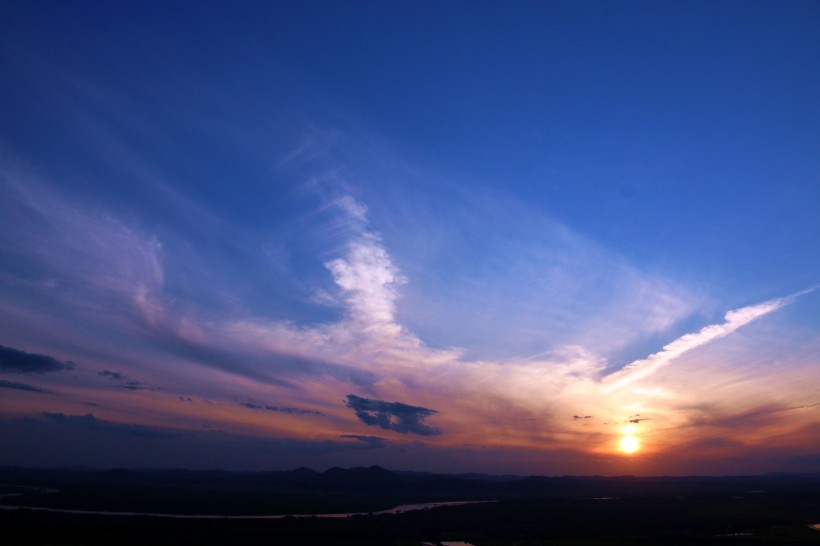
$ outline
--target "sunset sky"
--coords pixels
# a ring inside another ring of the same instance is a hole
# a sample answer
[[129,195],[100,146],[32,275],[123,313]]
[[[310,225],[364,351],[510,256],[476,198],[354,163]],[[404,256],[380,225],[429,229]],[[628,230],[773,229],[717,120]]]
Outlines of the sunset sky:
[[401,470],[530,474],[725,474],[820,471],[820,3],[815,1],[319,2],[57,2],[10,0],[0,10],[0,465],[257,469],[374,465]]

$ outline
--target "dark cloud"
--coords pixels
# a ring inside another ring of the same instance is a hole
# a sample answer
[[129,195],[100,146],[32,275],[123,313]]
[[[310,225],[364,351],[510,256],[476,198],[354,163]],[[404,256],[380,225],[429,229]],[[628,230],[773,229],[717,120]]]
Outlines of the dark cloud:
[[44,373],[72,369],[76,366],[72,361],[62,362],[52,357],[45,355],[31,353],[0,345],[0,370],[3,371],[19,373]]
[[349,435],[339,435],[340,438],[357,440],[355,441],[362,443],[361,448],[368,449],[378,449],[386,447],[388,443],[387,439],[381,437],[362,435]]
[[368,425],[403,433],[411,433],[426,436],[439,435],[441,431],[424,423],[425,418],[438,413],[436,410],[408,405],[398,402],[389,402],[364,398],[352,394],[347,396],[347,406],[354,410],[359,420]]
[[573,415],[573,420],[588,419],[592,418],[592,416],[590,415],[581,416],[577,415]]
[[79,415],[70,415],[62,413],[53,413],[43,412],[41,415],[51,422],[67,426],[76,427],[102,432],[139,438],[170,438],[180,436],[184,434],[175,430],[146,426],[137,424],[119,423],[109,421],[96,418],[93,414]]
[[0,388],[4,388],[11,389],[27,391],[40,393],[53,394],[53,392],[34,386],[23,383],[15,382],[14,381],[0,380]]
[[160,390],[160,387],[150,387],[145,385],[138,381],[128,381],[118,386],[120,387],[118,388],[135,391],[142,390]]
[[270,405],[262,405],[251,402],[239,402],[240,405],[247,408],[257,410],[264,410],[274,412],[279,412],[288,414],[303,415],[324,415],[323,412],[312,410],[290,407],[282,407]]
[[110,378],[114,380],[120,380],[126,378],[126,376],[120,372],[118,372],[107,370],[103,370],[99,372],[98,371],[98,375]]
[[[369,457],[375,451],[363,442],[335,437],[321,440],[306,440],[242,436],[194,423],[186,431],[131,424],[116,423],[92,416],[55,414],[9,419],[0,418],[0,465],[35,466],[68,466],[184,468],[208,469],[221,468],[237,470],[283,468],[295,468],[299,466],[329,467],[335,464],[358,466],[371,463]],[[407,443],[410,449],[416,444]]]
[[179,400],[185,402],[193,402],[193,399],[190,397],[178,396]]

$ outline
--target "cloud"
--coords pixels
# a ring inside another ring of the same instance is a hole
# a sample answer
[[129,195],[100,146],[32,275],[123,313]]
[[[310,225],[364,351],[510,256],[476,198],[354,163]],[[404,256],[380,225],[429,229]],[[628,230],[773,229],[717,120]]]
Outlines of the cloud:
[[366,449],[378,449],[386,447],[388,443],[387,439],[381,437],[362,435],[344,434],[339,436],[340,438],[351,439],[355,440],[365,445],[361,446]]
[[184,435],[181,431],[157,427],[126,423],[120,423],[99,419],[90,413],[85,415],[70,415],[62,413],[54,413],[44,412],[40,414],[49,421],[66,426],[83,428],[101,432],[140,438],[170,438]]
[[381,329],[390,328],[394,321],[395,301],[398,296],[397,288],[406,281],[393,264],[387,252],[378,242],[377,235],[365,234],[361,239],[350,243],[346,257],[333,260],[325,264],[333,276],[335,282],[341,289],[352,319],[367,329]]
[[[16,236],[0,236],[0,251],[6,252],[17,266],[11,278],[48,278],[65,290],[29,288],[27,295],[8,289],[11,283],[0,283],[0,314],[14,324],[26,325],[17,334],[36,327],[67,344],[77,342],[68,333],[72,327],[80,333],[97,332],[83,340],[89,351],[96,349],[102,357],[128,362],[143,360],[148,354],[161,362],[168,359],[183,360],[277,386],[299,388],[286,376],[307,374],[338,375],[353,378],[356,384],[367,384],[367,373],[320,359],[312,359],[272,348],[264,351],[247,350],[242,340],[232,336],[235,319],[218,324],[201,320],[199,301],[190,301],[183,312],[167,297],[166,274],[167,261],[159,238],[117,218],[109,211],[89,207],[48,187],[25,169],[0,161],[0,212],[9,215],[20,228]],[[364,214],[364,209],[354,201],[342,199],[337,208],[347,214]],[[124,372],[105,370],[99,375],[115,380],[127,378]],[[36,315],[30,311],[32,299],[51,313]],[[173,230],[162,232],[172,245],[176,241]],[[176,268],[190,267],[178,260],[170,265]],[[207,269],[190,265],[191,269],[202,271]],[[112,343],[101,343],[102,338],[110,339]],[[139,385],[123,385],[131,390]]]
[[401,328],[395,323],[396,303],[399,297],[398,288],[406,283],[406,279],[395,265],[381,241],[381,235],[368,227],[367,206],[354,198],[345,191],[340,192],[338,187],[320,189],[326,202],[325,209],[335,211],[334,219],[329,223],[332,232],[342,232],[346,240],[344,244],[344,255],[324,263],[325,268],[330,272],[337,287],[340,291],[338,299],[320,289],[317,295],[318,301],[340,299],[346,304],[347,327],[357,330],[361,333],[395,335],[401,332]]
[[135,391],[142,390],[149,390],[153,391],[158,390],[162,390],[158,387],[150,387],[143,384],[139,381],[128,381],[118,386],[119,388],[127,390]]
[[314,410],[304,409],[292,407],[282,407],[270,405],[262,405],[251,402],[240,402],[239,404],[244,407],[255,410],[264,410],[273,412],[277,412],[296,415],[324,415],[322,412]]
[[[581,345],[595,353],[608,354],[662,332],[697,312],[705,297],[667,276],[640,269],[631,261],[570,228],[541,209],[506,194],[478,186],[458,195],[458,207],[451,202],[415,202],[411,195],[399,209],[397,218],[389,217],[379,226],[394,252],[393,258],[410,280],[396,305],[402,325],[432,345],[440,347],[462,346],[470,358],[481,360],[503,360],[533,356],[563,345]],[[374,218],[381,211],[373,206]]]
[[620,370],[605,377],[604,381],[607,385],[607,390],[615,390],[637,380],[645,378],[672,361],[686,353],[711,341],[728,336],[739,328],[792,302],[796,296],[789,296],[729,311],[725,315],[725,322],[706,326],[697,332],[684,335],[664,346],[662,350],[643,359],[637,360],[632,362]]
[[0,380],[0,388],[14,389],[19,390],[41,393],[53,394],[53,392],[37,387],[28,384],[17,382],[4,380]]
[[398,402],[389,402],[364,398],[350,394],[347,398],[347,407],[353,409],[360,421],[370,426],[377,426],[384,429],[391,430],[401,433],[411,433],[425,436],[440,435],[441,431],[424,423],[425,418],[438,413],[436,410],[408,405]]
[[162,309],[148,326],[153,340],[166,352],[194,363],[248,378],[261,383],[294,389],[298,388],[298,382],[292,379],[307,375],[318,376],[334,376],[349,380],[357,384],[370,384],[374,380],[368,372],[338,362],[334,354],[321,355],[314,344],[326,336],[326,332],[309,328],[297,329],[286,323],[273,323],[260,319],[253,319],[214,324],[198,323],[195,317],[177,318]]
[[31,353],[9,347],[0,345],[0,371],[20,373],[43,373],[74,369],[75,363],[71,361],[62,362],[52,357],[46,355]]
[[[600,381],[607,359],[624,339],[650,343],[671,330],[703,306],[691,292],[664,278],[644,275],[625,261],[551,221],[539,221],[516,204],[481,225],[496,226],[515,216],[536,236],[526,237],[514,227],[484,243],[485,231],[465,231],[463,235],[479,242],[475,255],[451,255],[450,246],[428,247],[436,238],[413,233],[434,258],[420,261],[384,223],[377,234],[369,225],[368,209],[352,197],[334,195],[326,210],[339,217],[331,248],[322,245],[310,275],[321,275],[322,282],[304,281],[305,313],[245,299],[260,286],[222,287],[213,282],[213,301],[201,302],[180,287],[180,255],[169,251],[167,265],[157,239],[108,217],[50,203],[39,216],[56,211],[58,230],[75,224],[79,242],[65,247],[71,256],[77,244],[100,251],[85,271],[79,271],[85,250],[77,251],[75,262],[64,258],[59,236],[51,247],[44,237],[32,241],[44,248],[42,277],[60,281],[41,298],[65,299],[58,312],[38,316],[38,325],[49,319],[65,328],[37,328],[46,335],[68,337],[74,332],[95,331],[97,335],[73,341],[99,376],[117,382],[124,392],[151,388],[130,378],[151,377],[175,403],[165,416],[190,426],[191,399],[166,390],[185,373],[194,379],[187,392],[199,399],[229,400],[241,388],[245,394],[203,417],[212,427],[229,429],[255,421],[243,433],[301,438],[307,433],[288,418],[255,419],[243,409],[291,415],[325,415],[299,406],[317,407],[347,391],[373,397],[348,396],[346,406],[333,407],[319,424],[350,418],[349,407],[363,424],[403,434],[438,435],[442,431],[426,422],[438,409],[447,411],[432,421],[448,433],[443,443],[505,445],[550,450],[587,438],[590,446],[603,446],[610,431],[601,431],[591,415],[642,421],[634,411],[645,411],[654,418],[640,427],[652,431],[684,426],[689,413],[674,406],[697,402],[707,393],[692,394],[674,385],[649,385],[670,398],[608,391],[648,375],[692,349],[723,336],[787,303],[787,298],[727,312],[725,324],[712,325],[674,341],[655,354],[630,344],[632,364]],[[385,446],[385,438],[354,434],[335,437],[343,427],[327,426],[322,433],[332,442],[321,449],[373,449]],[[739,360],[703,363],[697,380],[732,385],[740,384]],[[154,428],[135,430],[89,416],[64,416],[60,423],[137,436]],[[98,279],[106,255],[116,247],[132,257]],[[762,381],[751,383],[748,368],[741,392],[767,400]],[[343,312],[318,307],[308,299],[315,289],[328,293],[322,304],[344,305]],[[82,244],[98,230],[104,240],[109,227],[122,243]],[[415,400],[427,408],[384,400]],[[683,357],[670,374],[686,370]],[[258,404],[252,400],[277,400],[277,405]],[[394,256],[384,241],[392,241],[398,251]],[[569,423],[567,407],[579,413]],[[116,361],[119,371],[101,369]],[[163,243],[168,245],[169,232],[162,229]],[[127,392],[104,393],[123,399]],[[190,262],[184,268],[208,270]],[[85,328],[89,320],[101,328]],[[26,323],[6,318],[9,325]],[[719,353],[730,340],[715,347]],[[414,280],[406,286],[405,273]]]
[[815,410],[820,407],[820,403],[800,405],[789,405],[781,403],[770,403],[747,408],[741,411],[729,411],[725,410],[712,412],[699,419],[698,424],[723,428],[734,432],[761,428],[781,422],[781,414],[792,412],[799,412],[803,410]]
[[[275,468],[328,467],[330,463],[347,467],[371,464],[376,442],[338,437],[338,433],[329,435],[326,439],[309,439],[249,436],[195,425],[186,430],[176,430],[159,427],[132,428],[128,425],[79,415],[58,414],[36,418],[0,418],[0,426],[5,444],[17,449],[0,449],[0,465],[68,466],[79,465],[102,467],[167,468],[254,470]],[[418,449],[414,443],[407,443],[407,449]]]
[[41,184],[34,175],[7,162],[0,165],[0,189],[6,196],[0,207],[16,221],[17,237],[3,239],[0,243],[13,253],[23,271],[34,272],[53,280],[59,285],[71,285],[84,300],[92,296],[95,303],[104,304],[104,298],[116,293],[127,298],[156,293],[165,283],[161,245],[156,237],[139,234],[109,214],[82,207]]
[[744,444],[740,441],[734,439],[722,437],[707,437],[686,444],[687,451],[700,454],[705,451],[710,450],[717,450],[729,448],[742,448]]

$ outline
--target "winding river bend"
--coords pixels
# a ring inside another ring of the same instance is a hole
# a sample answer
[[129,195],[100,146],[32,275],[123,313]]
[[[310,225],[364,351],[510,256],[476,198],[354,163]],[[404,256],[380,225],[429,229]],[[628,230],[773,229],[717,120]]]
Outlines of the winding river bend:
[[338,519],[374,515],[397,514],[405,512],[471,504],[497,502],[495,501],[453,501],[451,502],[436,502],[400,505],[386,510],[369,512],[361,512],[322,514],[286,514],[264,515],[230,515],[208,514],[179,514],[132,512],[119,512],[84,510],[60,509],[43,507],[12,505],[0,505],[1,510],[28,510],[58,513],[107,516],[135,516],[182,519],[224,519],[247,520],[271,520],[289,518],[334,518]]

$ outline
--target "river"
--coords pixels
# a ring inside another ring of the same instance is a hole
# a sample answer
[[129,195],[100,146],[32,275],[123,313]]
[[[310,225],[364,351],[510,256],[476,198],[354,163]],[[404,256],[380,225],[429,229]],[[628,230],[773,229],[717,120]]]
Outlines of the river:
[[60,513],[107,516],[138,516],[183,519],[218,519],[269,520],[289,518],[346,518],[362,516],[392,514],[443,507],[492,502],[497,501],[453,501],[451,502],[436,502],[400,505],[390,509],[380,511],[325,514],[286,514],[264,515],[230,515],[208,514],[177,514],[134,512],[121,512],[63,509],[43,507],[12,505],[0,505],[0,509],[7,510],[29,510]]

